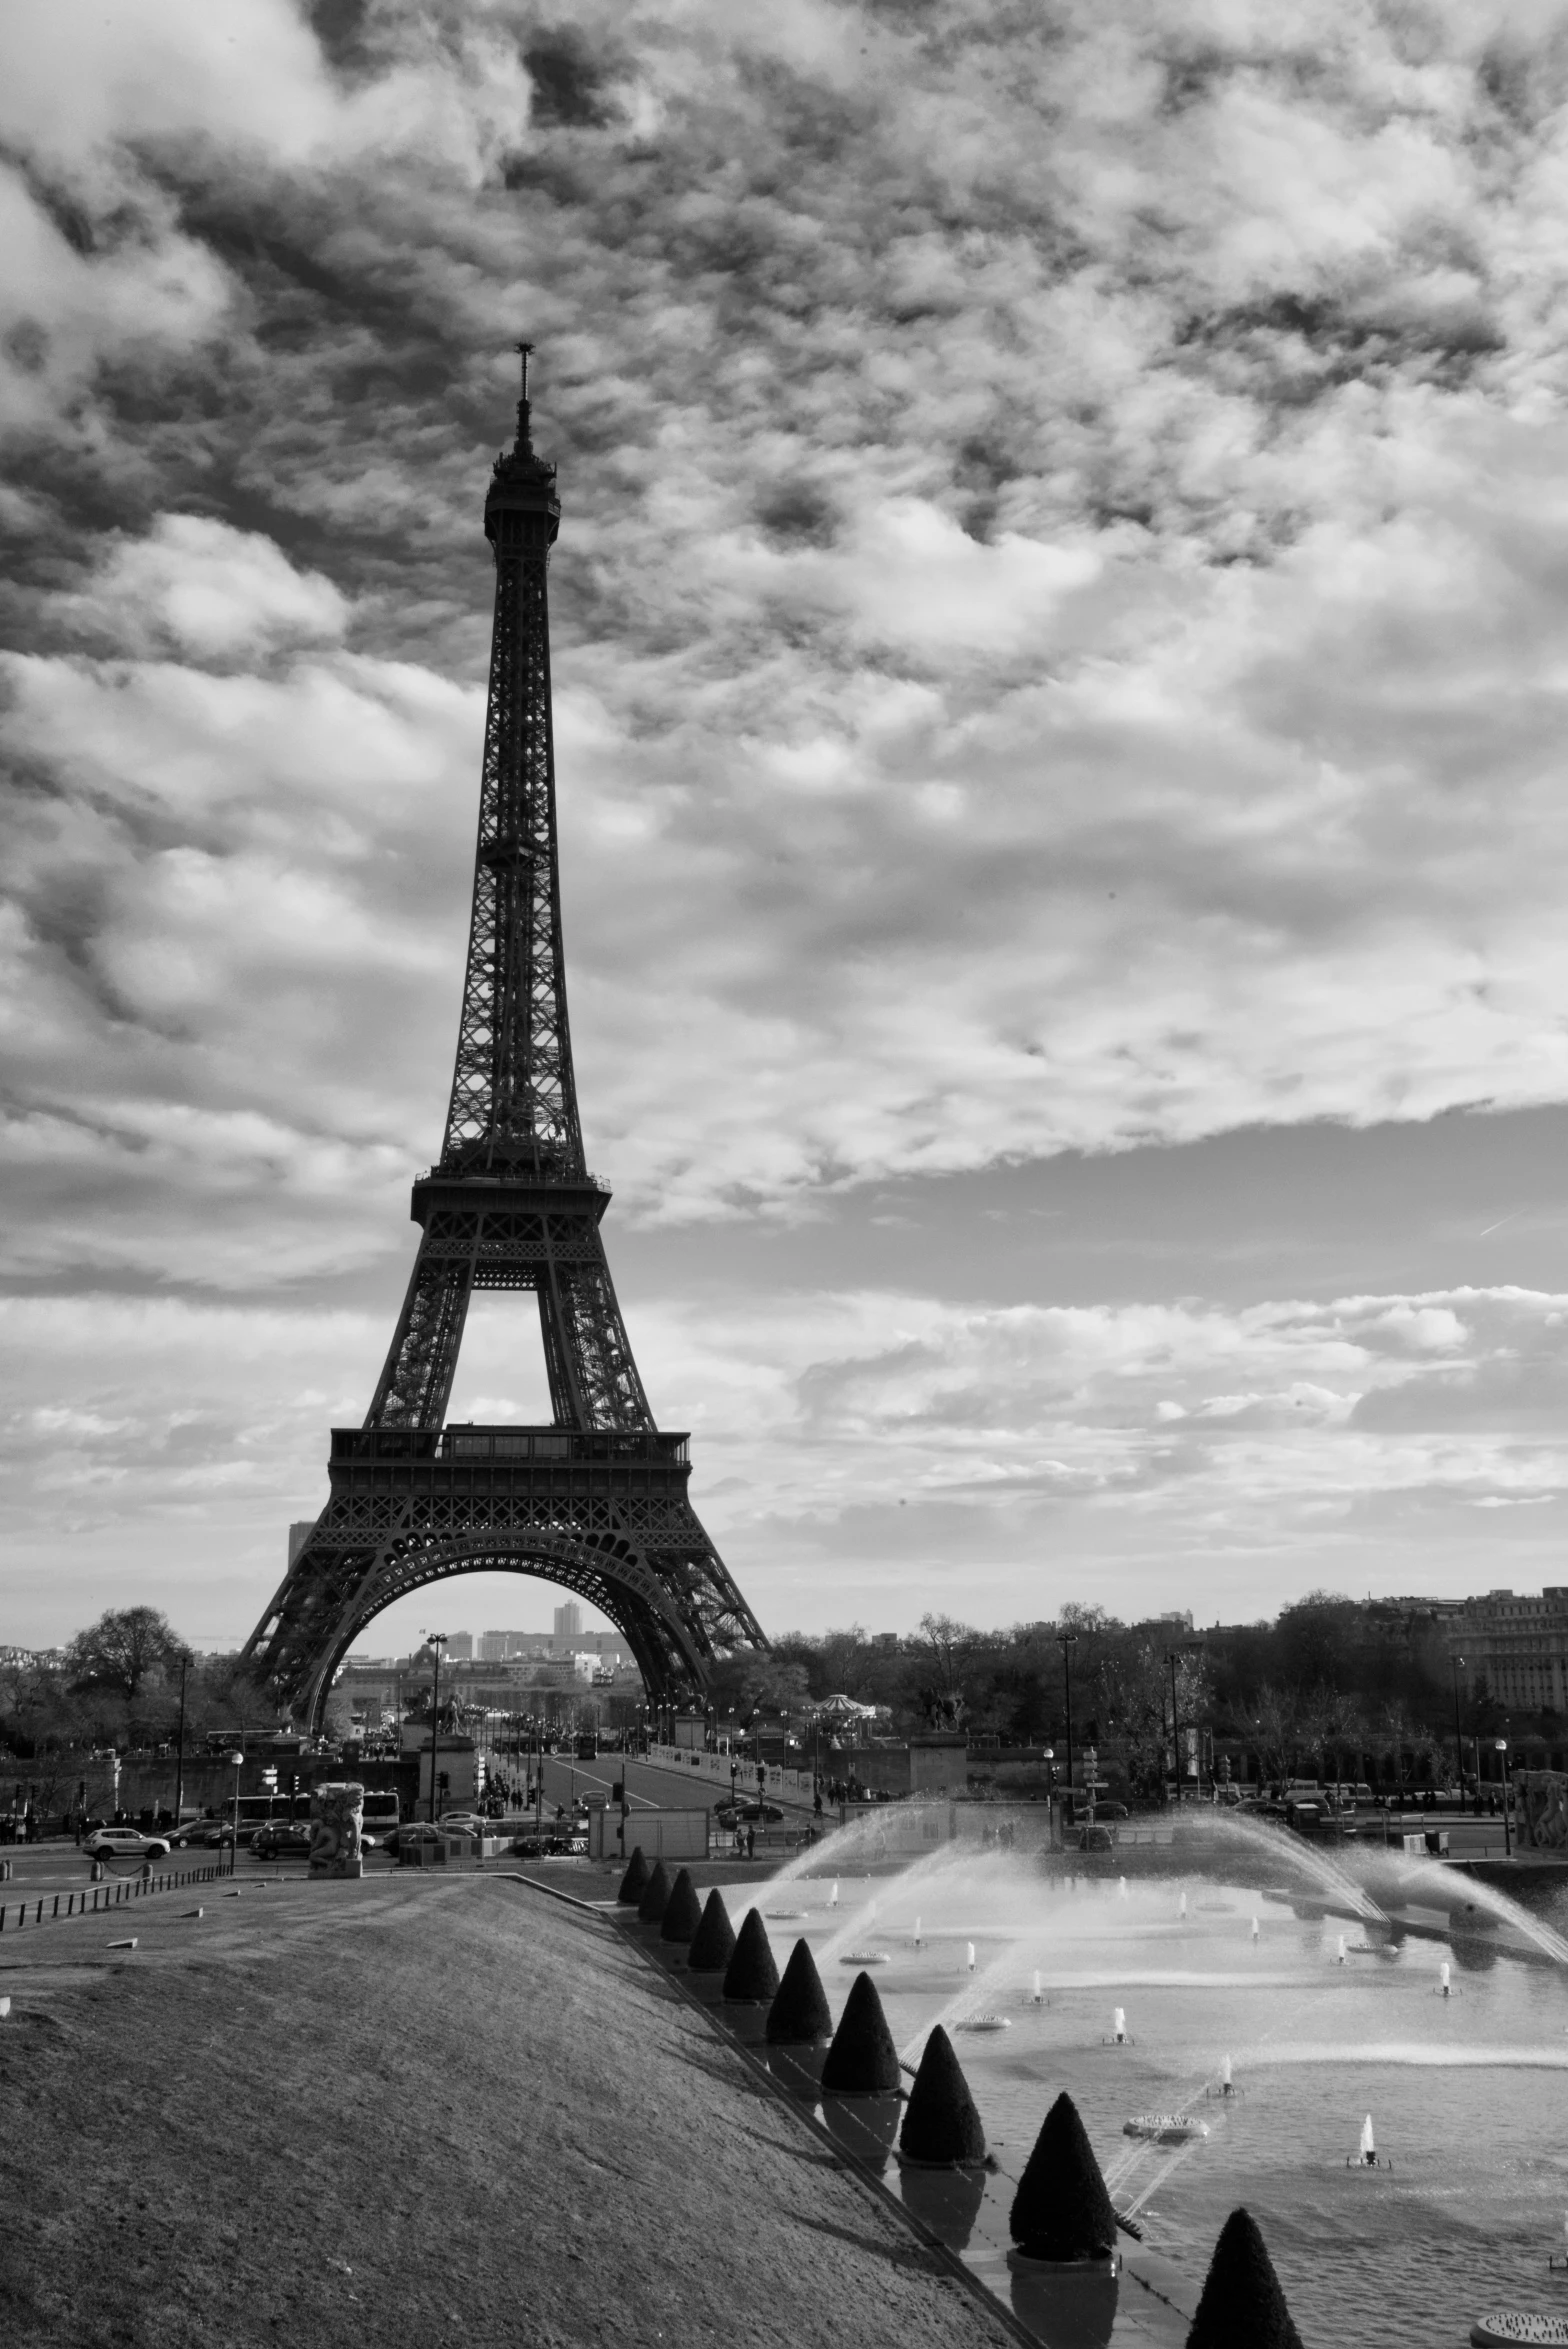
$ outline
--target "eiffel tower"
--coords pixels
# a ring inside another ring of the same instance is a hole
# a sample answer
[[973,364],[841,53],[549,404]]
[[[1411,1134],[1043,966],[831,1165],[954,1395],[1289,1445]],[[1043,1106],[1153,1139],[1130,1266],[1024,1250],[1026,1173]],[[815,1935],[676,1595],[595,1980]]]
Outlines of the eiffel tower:
[[[558,868],[546,573],[560,518],[555,469],[533,451],[525,344],[515,446],[496,460],[483,514],[497,573],[471,927],[453,1084],[440,1162],[413,1183],[412,1214],[422,1234],[398,1325],[363,1428],[332,1430],[327,1503],[240,1659],[304,1724],[319,1730],[335,1669],[368,1622],[391,1602],[443,1577],[488,1568],[540,1575],[581,1595],[624,1632],[655,1705],[694,1697],[723,1653],[767,1642],[689,1503],[688,1435],[658,1429],[626,1336],[599,1229],[610,1196],[585,1167],[568,1027]],[[549,1426],[444,1424],[470,1297],[475,1288],[535,1292],[554,1419]]]

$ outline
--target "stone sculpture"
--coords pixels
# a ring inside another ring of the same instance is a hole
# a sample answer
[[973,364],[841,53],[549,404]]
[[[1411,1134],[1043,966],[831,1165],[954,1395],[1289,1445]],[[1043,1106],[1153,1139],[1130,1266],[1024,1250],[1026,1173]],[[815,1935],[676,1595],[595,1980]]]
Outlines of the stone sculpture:
[[311,1794],[311,1845],[308,1872],[311,1878],[359,1878],[363,1875],[362,1834],[364,1787],[359,1782],[317,1784]]

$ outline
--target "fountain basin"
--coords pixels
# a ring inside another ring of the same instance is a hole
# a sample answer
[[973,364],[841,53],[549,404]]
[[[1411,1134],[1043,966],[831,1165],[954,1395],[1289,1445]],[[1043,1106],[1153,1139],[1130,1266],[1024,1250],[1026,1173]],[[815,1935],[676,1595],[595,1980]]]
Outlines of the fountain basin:
[[1182,2144],[1204,2140],[1210,2135],[1209,2124],[1182,2113],[1147,2113],[1133,2116],[1123,2124],[1123,2134],[1128,2137],[1169,2145]]

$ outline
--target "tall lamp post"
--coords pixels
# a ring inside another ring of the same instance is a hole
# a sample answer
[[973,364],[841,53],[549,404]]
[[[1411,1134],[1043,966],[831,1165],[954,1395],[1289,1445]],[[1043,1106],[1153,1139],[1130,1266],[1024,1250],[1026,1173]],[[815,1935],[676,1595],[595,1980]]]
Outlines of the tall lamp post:
[[439,1672],[442,1649],[447,1642],[449,1634],[425,1632],[423,1636],[433,1655],[430,1815],[430,1822],[434,1826],[437,1816],[439,1729]]
[[1451,1652],[1451,1663],[1456,1744],[1456,1785],[1460,1798],[1461,1811],[1463,1806],[1463,1766],[1462,1739],[1458,1674],[1466,1659]]
[[176,1835],[180,1825],[183,1801],[183,1772],[186,1717],[186,1682],[189,1659],[188,1653],[182,1652],[177,1744],[177,1755],[174,1824]]
[[1182,1799],[1180,1738],[1178,1717],[1177,1664],[1179,1651],[1173,1649],[1166,1651],[1170,1675],[1172,1715],[1172,1743],[1175,1801],[1179,1807]]
[[231,1847],[231,1876],[237,1871],[237,1862],[239,1826],[240,1780],[244,1759],[243,1751],[235,1751],[226,1758],[235,1771],[233,1802],[233,1833]]
[[1505,1838],[1505,1857],[1511,1857],[1511,1832],[1509,1807],[1510,1782],[1509,1777],[1507,1740],[1499,1739],[1494,1742],[1499,1756],[1502,1776],[1502,1801]]
[[1072,1649],[1077,1645],[1077,1635],[1069,1632],[1056,1634],[1057,1642],[1063,1652],[1066,1729],[1065,1785],[1070,1803],[1072,1796],[1073,1752],[1070,1663]]

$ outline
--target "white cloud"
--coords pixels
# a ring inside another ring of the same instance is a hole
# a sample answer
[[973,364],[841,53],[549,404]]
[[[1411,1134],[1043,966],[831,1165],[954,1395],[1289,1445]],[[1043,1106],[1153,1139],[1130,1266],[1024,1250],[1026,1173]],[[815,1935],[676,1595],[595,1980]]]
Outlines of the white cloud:
[[282,645],[336,640],[343,635],[350,612],[345,598],[324,574],[298,571],[271,540],[199,515],[162,515],[148,537],[115,541],[85,591],[58,599],[60,620],[101,632],[126,651],[162,638],[196,659],[241,655],[261,662]]
[[[6,505],[25,533],[0,729],[9,766],[0,943],[11,1276],[256,1291],[406,1262],[400,1184],[439,1132],[466,919],[489,589],[478,511],[520,327],[541,343],[538,425],[567,507],[553,585],[567,952],[589,1149],[632,1212],[688,1222],[808,1209],[827,1186],[1312,1120],[1423,1120],[1458,1104],[1559,1102],[1568,1090],[1567,823],[1559,781],[1568,622],[1561,373],[1568,123],[1556,16],[1184,4],[1139,18],[1085,2],[1045,19],[957,4],[898,19],[845,8],[433,12],[394,0],[318,37],[284,0],[91,10],[15,6],[0,27],[0,227],[14,262],[0,304],[0,426],[17,458]],[[1448,1295],[1229,1315],[1162,1306],[1055,1321],[833,1299],[754,1308],[781,1359],[650,1330],[699,1402],[713,1379],[819,1447],[821,1504],[861,1556],[892,1555],[888,1528],[853,1515],[915,1499],[949,1532],[980,1505],[1067,1510],[1084,1560],[1105,1555],[1104,1511],[1151,1572],[1176,1495],[1188,1559],[1406,1506],[1473,1508],[1552,1487],[1555,1359],[1527,1312]],[[737,1527],[800,1559],[799,1508],[758,1453],[714,1432],[761,1501]],[[80,1326],[77,1384],[57,1405],[113,1421]],[[134,1473],[85,1432],[92,1477]]]

